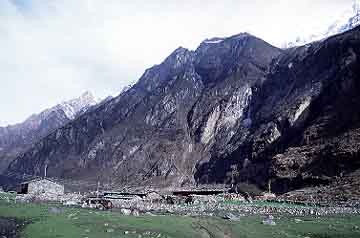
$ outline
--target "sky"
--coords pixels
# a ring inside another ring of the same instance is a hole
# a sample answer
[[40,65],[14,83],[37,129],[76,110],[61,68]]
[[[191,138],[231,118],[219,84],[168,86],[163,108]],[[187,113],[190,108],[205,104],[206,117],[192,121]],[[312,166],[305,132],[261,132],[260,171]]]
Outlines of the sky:
[[63,101],[78,97],[85,91],[91,91],[97,98],[104,98],[109,95],[117,95],[124,86],[137,81],[145,69],[159,63],[174,50],[180,46],[194,50],[206,38],[230,36],[242,32],[248,32],[278,46],[299,36],[306,35],[324,30],[347,9],[351,8],[353,0],[180,0],[29,0],[0,0],[0,126],[21,122],[34,113],[38,113]]

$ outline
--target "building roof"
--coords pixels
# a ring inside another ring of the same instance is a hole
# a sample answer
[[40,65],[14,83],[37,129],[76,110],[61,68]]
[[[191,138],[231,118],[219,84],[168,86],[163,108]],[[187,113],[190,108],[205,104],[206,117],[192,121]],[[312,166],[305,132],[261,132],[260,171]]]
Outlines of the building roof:
[[187,196],[192,195],[216,195],[221,194],[226,192],[226,191],[218,189],[211,189],[213,190],[207,189],[209,190],[183,190],[173,191],[172,194],[175,195]]
[[43,178],[40,177],[36,178],[22,182],[21,184],[28,184],[30,183],[39,181],[44,180],[51,181],[49,182],[55,183],[61,185],[61,184],[54,180],[47,178]]
[[143,197],[147,195],[146,193],[139,193],[123,192],[110,191],[106,191],[102,193],[104,194],[102,195],[107,196],[136,196]]

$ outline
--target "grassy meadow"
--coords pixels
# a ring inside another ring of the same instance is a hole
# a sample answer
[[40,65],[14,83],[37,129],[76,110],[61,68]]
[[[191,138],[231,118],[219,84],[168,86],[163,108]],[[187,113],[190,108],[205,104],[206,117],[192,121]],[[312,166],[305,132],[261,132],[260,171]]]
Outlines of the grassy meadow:
[[[136,237],[142,238],[149,237],[168,237],[175,238],[212,237],[216,238],[231,237],[257,238],[266,237],[284,237],[339,238],[343,237],[354,238],[360,238],[360,217],[350,216],[345,216],[323,217],[319,218],[311,217],[275,217],[276,226],[262,225],[263,216],[255,216],[241,217],[240,221],[235,222],[213,217],[191,217],[169,216],[156,216],[146,215],[137,217],[131,216],[124,216],[116,211],[101,211],[77,208],[65,208],[55,204],[23,204],[1,201],[0,204],[0,217],[12,217],[30,221],[30,224],[25,227],[20,234],[23,238],[70,238],[81,237],[85,238]],[[54,206],[58,208],[53,211]]]

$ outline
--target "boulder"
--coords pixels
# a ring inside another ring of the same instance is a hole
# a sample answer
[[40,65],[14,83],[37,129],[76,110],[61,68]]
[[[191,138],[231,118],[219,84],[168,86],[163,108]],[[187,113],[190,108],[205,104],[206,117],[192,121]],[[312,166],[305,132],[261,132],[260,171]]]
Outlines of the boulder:
[[131,215],[132,211],[130,209],[122,208],[120,211],[122,214],[127,216]]

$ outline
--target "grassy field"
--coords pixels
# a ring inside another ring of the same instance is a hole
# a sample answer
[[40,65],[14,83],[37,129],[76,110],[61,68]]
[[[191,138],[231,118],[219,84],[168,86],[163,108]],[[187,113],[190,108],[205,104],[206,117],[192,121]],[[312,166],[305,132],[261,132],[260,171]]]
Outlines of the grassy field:
[[287,217],[275,218],[277,225],[273,226],[263,225],[261,222],[263,218],[259,216],[242,217],[238,222],[230,221],[219,218],[200,218],[169,216],[142,216],[138,217],[128,216],[123,216],[116,212],[104,212],[93,210],[74,208],[61,208],[55,211],[50,211],[52,207],[56,207],[56,205],[24,204],[17,204],[0,202],[0,217],[11,217],[24,219],[32,222],[21,232],[21,237],[28,238],[70,238],[81,237],[86,238],[135,237],[170,237],[174,238],[217,237],[242,237],[246,238],[279,237],[285,238],[288,237],[335,238],[345,237],[352,238],[360,238],[360,217],[324,217],[320,218],[306,217],[299,217],[297,221],[295,217]]
[[3,201],[14,201],[14,200],[16,196],[16,194],[14,193],[0,192],[0,202]]

